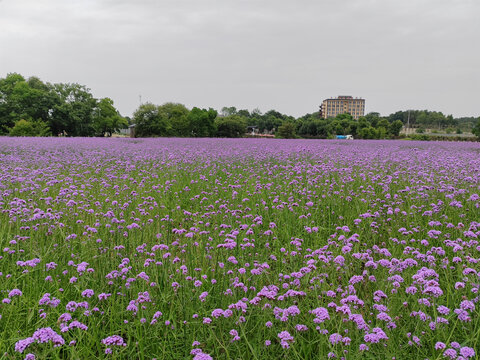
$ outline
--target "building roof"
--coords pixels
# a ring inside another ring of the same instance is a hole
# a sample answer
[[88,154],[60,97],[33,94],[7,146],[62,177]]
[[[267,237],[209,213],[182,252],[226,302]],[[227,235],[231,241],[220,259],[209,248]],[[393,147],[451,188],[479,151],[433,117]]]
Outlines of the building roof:
[[334,98],[328,98],[323,101],[332,100],[365,100],[365,99],[357,97],[354,98],[353,96],[339,95],[338,97]]

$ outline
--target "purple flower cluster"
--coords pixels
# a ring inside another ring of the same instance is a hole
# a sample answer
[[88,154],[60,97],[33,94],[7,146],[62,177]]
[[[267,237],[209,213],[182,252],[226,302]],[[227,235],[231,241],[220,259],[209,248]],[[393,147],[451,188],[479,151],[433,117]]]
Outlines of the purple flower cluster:
[[348,142],[239,139],[19,139],[0,140],[0,223],[9,228],[0,253],[1,285],[0,328],[6,329],[0,344],[8,353],[29,351],[28,358],[51,356],[47,350],[60,351],[64,357],[89,357],[92,350],[103,344],[105,354],[131,359],[139,354],[152,359],[165,349],[173,359],[180,344],[192,344],[190,356],[197,360],[227,357],[238,358],[280,356],[291,358],[315,353],[319,358],[382,358],[387,352],[399,357],[474,359],[477,355],[475,337],[479,329],[480,275],[480,144],[361,141]]
[[34,343],[42,344],[43,343],[51,342],[54,347],[61,346],[65,344],[65,342],[61,335],[57,334],[52,328],[48,327],[46,328],[42,328],[38,329],[34,332],[32,336],[22,340],[17,341],[15,344],[15,351],[22,353],[27,347]]

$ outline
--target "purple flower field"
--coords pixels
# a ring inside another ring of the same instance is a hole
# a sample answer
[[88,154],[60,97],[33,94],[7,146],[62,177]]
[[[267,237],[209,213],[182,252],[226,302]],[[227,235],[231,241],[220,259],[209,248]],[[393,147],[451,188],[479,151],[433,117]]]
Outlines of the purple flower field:
[[288,359],[475,359],[480,355],[480,143],[235,139],[120,139],[0,138],[0,359],[262,359],[274,357]]

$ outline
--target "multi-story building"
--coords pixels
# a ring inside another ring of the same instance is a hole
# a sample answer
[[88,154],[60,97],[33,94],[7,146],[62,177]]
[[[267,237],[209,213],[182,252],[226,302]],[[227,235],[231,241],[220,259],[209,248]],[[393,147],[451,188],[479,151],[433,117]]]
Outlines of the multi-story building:
[[340,114],[348,113],[351,114],[354,119],[358,119],[360,116],[364,116],[365,108],[365,99],[359,98],[354,98],[351,96],[339,96],[336,98],[325,99],[320,107],[320,117],[325,118],[331,118],[335,117]]

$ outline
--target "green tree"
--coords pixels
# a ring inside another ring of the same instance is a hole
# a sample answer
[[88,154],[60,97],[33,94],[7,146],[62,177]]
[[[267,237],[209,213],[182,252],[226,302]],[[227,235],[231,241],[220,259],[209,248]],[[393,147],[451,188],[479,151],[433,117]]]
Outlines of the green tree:
[[480,117],[479,117],[476,124],[472,130],[472,132],[477,138],[478,139],[480,140]]
[[6,79],[0,79],[0,133],[6,133],[18,120],[22,119],[30,121],[41,121],[48,122],[54,105],[60,103],[50,84],[45,84],[39,79],[35,77],[31,77],[27,80],[22,76],[15,73],[7,75]]
[[246,119],[238,115],[234,115],[221,118],[217,118],[215,121],[217,132],[217,136],[222,137],[227,137],[231,138],[236,137],[241,137],[245,134],[247,125]]
[[159,111],[159,107],[151,103],[144,103],[138,108],[133,115],[133,121],[135,124],[135,137],[168,136],[172,134],[172,126],[168,118],[163,114]]
[[[10,73],[4,79],[0,79],[0,134],[10,133],[16,124],[27,131],[30,123],[41,135],[52,134],[66,134],[70,136],[80,136],[109,135],[113,132],[128,125],[126,121],[113,106],[113,101],[107,98],[99,100],[95,99],[87,87],[77,84],[56,84],[44,83],[37,77],[32,76],[26,80],[21,74]],[[25,120],[27,124],[23,123],[17,124],[18,120]]]
[[403,126],[403,125],[402,121],[398,120],[396,120],[390,124],[388,130],[391,135],[395,136],[399,136],[399,134]]
[[50,128],[54,134],[66,133],[69,136],[92,136],[96,133],[93,124],[93,119],[95,114],[95,110],[97,106],[97,101],[92,95],[89,89],[82,85],[76,84],[54,84],[54,90],[61,102],[54,106],[50,120]]
[[308,120],[301,121],[303,120],[297,121],[297,126],[298,126],[297,130],[299,135],[304,136],[311,136],[313,137],[317,136],[317,125],[315,121],[313,120],[308,119]]
[[278,129],[283,123],[284,121],[282,117],[279,117],[276,115],[281,114],[272,110],[265,114],[260,118],[258,123],[259,129],[260,132],[269,131],[274,131],[274,129]]
[[32,136],[30,137],[50,136],[51,134],[50,130],[47,123],[42,121],[38,121],[34,122],[25,120],[26,119],[22,119],[17,121],[13,127],[9,130],[9,136]]
[[365,127],[361,128],[358,134],[362,139],[373,139],[377,138],[377,134],[375,128],[374,128],[371,126],[367,127]]
[[114,102],[109,98],[104,98],[99,100],[96,107],[94,111],[93,122],[93,127],[95,132],[95,136],[111,136],[115,132],[128,127],[128,123],[125,118],[121,117],[117,109],[113,106]]
[[375,129],[374,128],[375,132],[374,138],[377,139],[385,139],[387,135],[387,129],[385,127],[381,126]]
[[14,126],[9,132],[9,136],[35,136],[35,130],[32,123],[31,122],[24,119],[20,119],[22,120],[17,121]]
[[189,110],[182,104],[169,102],[162,105],[158,107],[159,114],[163,117],[168,120],[171,125],[171,135],[184,137],[185,136],[190,136],[190,126],[188,118]]
[[381,118],[377,121],[376,128],[377,138],[381,138],[382,139],[386,137],[387,135],[388,130],[390,126],[390,125],[387,119],[383,118]]
[[335,119],[340,121],[344,120],[351,121],[353,119],[352,115],[348,113],[343,113],[345,114],[338,114],[335,118]]
[[222,116],[226,117],[227,116],[235,115],[237,114],[237,110],[236,107],[232,106],[233,107],[223,107],[221,110],[221,112]]
[[215,136],[216,131],[214,122],[217,116],[217,111],[211,108],[207,110],[194,107],[190,112],[187,117],[189,121],[189,129],[191,132],[191,136],[198,137],[210,137]]
[[236,114],[237,115],[241,116],[248,119],[249,118],[250,118],[252,114],[251,115],[249,111],[245,109],[240,109],[242,110],[238,110]]
[[368,122],[370,122],[371,126],[375,128],[377,127],[377,123],[381,120],[380,114],[377,112],[369,112],[365,117]]
[[53,90],[53,85],[47,83],[43,83],[38,77],[30,77],[26,82],[27,87],[24,92],[20,94],[23,110],[23,114],[34,120],[40,120],[45,122],[49,122],[52,110],[55,105],[59,104],[60,100]]
[[4,134],[8,133],[10,128],[14,126],[15,122],[21,119],[18,114],[19,110],[16,106],[11,100],[12,95],[16,85],[20,83],[25,82],[25,78],[21,75],[16,73],[10,73],[4,78],[0,79],[0,133]]
[[390,114],[388,117],[389,122],[391,122],[391,123],[397,120],[398,120],[405,124],[407,123],[408,116],[408,112],[406,111],[397,111],[397,112]]
[[330,124],[330,125],[336,135],[347,135],[345,134],[345,130],[346,130],[341,121],[335,118],[335,120],[334,118]]
[[357,135],[359,127],[358,121],[356,121],[352,119],[352,120],[348,122],[348,126],[346,132],[346,133],[355,137]]
[[285,122],[278,128],[277,135],[278,137],[286,139],[296,138],[295,129],[295,125],[291,122]]
[[415,124],[421,127],[427,127],[429,124],[428,117],[425,111],[417,111],[415,115]]
[[333,132],[333,131],[328,121],[326,120],[321,120],[315,122],[317,130],[317,136],[321,137],[322,138],[328,138],[332,136]]

